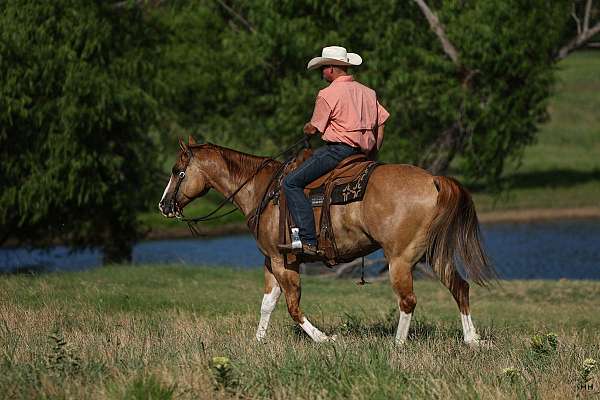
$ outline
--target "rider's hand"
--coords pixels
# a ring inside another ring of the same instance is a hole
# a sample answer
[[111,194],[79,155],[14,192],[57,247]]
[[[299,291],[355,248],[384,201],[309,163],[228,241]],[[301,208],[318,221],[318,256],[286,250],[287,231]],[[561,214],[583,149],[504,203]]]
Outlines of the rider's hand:
[[306,123],[303,129],[303,130],[306,135],[313,135],[317,133],[317,129],[309,122],[307,123]]

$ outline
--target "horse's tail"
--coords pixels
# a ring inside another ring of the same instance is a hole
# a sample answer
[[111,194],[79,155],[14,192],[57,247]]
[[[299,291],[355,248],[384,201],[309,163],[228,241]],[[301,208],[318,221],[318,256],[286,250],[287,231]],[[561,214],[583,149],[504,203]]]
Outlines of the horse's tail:
[[462,259],[465,271],[470,279],[480,285],[484,286],[491,280],[497,278],[496,272],[489,260],[482,246],[479,225],[473,202],[469,193],[459,182],[450,177],[436,176],[434,182],[438,190],[438,194],[434,217],[430,225],[427,235],[427,241],[426,260],[444,283],[451,282],[456,271],[456,262],[459,257]]

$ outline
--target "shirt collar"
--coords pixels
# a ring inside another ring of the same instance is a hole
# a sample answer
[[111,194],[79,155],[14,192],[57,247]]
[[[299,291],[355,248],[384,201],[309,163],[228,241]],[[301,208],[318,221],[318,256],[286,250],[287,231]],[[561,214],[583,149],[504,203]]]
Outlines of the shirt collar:
[[335,83],[346,82],[351,82],[354,80],[352,75],[344,75],[337,77],[333,82],[332,80],[331,84]]

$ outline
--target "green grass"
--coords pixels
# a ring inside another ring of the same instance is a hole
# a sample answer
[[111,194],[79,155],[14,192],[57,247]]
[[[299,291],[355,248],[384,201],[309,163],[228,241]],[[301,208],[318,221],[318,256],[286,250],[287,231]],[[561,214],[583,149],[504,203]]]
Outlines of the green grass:
[[506,174],[513,188],[498,199],[486,194],[475,194],[475,201],[481,212],[496,209],[559,208],[600,207],[600,52],[583,51],[573,54],[559,64],[557,74],[558,82],[548,108],[550,120],[541,126],[537,143],[527,148],[522,159],[522,165],[517,169],[509,170]]
[[[570,398],[591,394],[580,388],[583,359],[600,359],[599,283],[582,281],[510,281],[489,290],[476,287],[472,289],[472,313],[476,325],[489,345],[475,349],[462,345],[458,310],[449,293],[438,281],[416,281],[417,308],[407,343],[402,349],[392,346],[397,316],[393,294],[387,281],[359,287],[354,282],[313,277],[303,278],[302,308],[313,323],[328,333],[338,333],[337,343],[315,344],[293,325],[282,300],[273,315],[267,341],[258,345],[254,340],[262,294],[262,272],[215,268],[151,267],[106,267],[88,272],[26,276],[2,276],[0,282],[0,391],[4,398],[168,399],[175,398],[346,398],[369,399],[408,398]],[[531,340],[535,334],[557,333],[558,349],[532,349]],[[217,355],[229,358],[227,373],[216,374],[210,360]],[[597,369],[588,377],[596,390],[600,389]],[[507,377],[502,369],[511,367],[518,371]]]

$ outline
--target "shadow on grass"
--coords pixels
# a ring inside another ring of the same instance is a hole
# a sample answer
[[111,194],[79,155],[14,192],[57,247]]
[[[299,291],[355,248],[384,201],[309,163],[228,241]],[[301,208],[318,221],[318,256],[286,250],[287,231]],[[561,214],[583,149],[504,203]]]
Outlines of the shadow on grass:
[[600,181],[600,169],[595,169],[591,171],[579,171],[564,169],[557,169],[555,170],[514,174],[508,177],[511,187],[516,188],[549,187],[570,187],[578,184],[587,183],[593,181]]
[[[328,333],[350,338],[391,338],[395,337],[398,321],[397,313],[395,311],[389,313],[384,319],[376,321],[363,321],[361,317],[350,314],[345,314],[342,323],[336,325],[324,326],[324,330]],[[413,318],[409,331],[409,340],[416,341],[443,340],[452,340],[463,341],[463,333],[461,329],[453,325]],[[482,340],[496,341],[497,335],[494,329],[488,328],[479,331]],[[310,340],[299,325],[291,325],[290,328],[295,338],[299,340]]]
[[[558,188],[561,187],[569,187],[594,181],[600,181],[600,169],[596,169],[589,171],[580,171],[568,169],[557,169],[545,171],[524,172],[520,172],[509,175],[502,180],[507,189],[526,189],[550,187]],[[486,188],[482,184],[476,183],[469,183],[468,188],[472,191],[478,193],[486,193]]]
[[15,267],[9,270],[4,271],[0,271],[0,276],[5,275],[25,275],[34,276],[49,273],[50,269],[48,266],[40,264],[33,264],[29,265],[24,265]]

